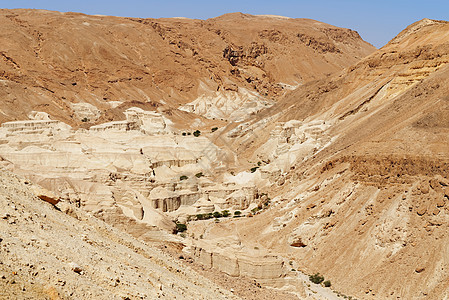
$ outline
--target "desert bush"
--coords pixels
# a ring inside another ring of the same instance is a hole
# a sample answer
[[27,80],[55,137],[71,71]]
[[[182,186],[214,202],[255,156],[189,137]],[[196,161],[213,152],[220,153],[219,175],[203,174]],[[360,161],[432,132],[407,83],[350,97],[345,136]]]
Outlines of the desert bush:
[[241,215],[241,211],[235,211],[234,214],[234,216],[240,216]]
[[185,224],[180,223],[176,223],[176,228],[177,232],[183,232],[187,230],[187,225]]
[[212,218],[212,214],[210,213],[208,214],[197,214],[196,216],[197,220],[206,220]]
[[193,131],[193,135],[196,137],[199,137],[201,134],[202,133],[198,130],[197,129],[194,133]]
[[309,276],[309,280],[314,283],[317,284],[319,284],[324,281],[324,277],[318,273],[317,273],[313,275],[311,275]]
[[228,210],[225,210],[221,212],[222,216],[224,217],[228,217],[230,214]]
[[196,174],[195,173],[195,177],[199,178],[204,176],[205,175],[201,172],[200,172]]
[[223,215],[219,212],[217,211],[213,213],[213,217],[217,218],[221,218],[222,216]]
[[253,173],[260,167],[254,167],[250,169],[250,172]]
[[326,287],[330,287],[331,286],[331,282],[328,280],[327,280],[323,282],[324,286]]
[[189,179],[187,178],[189,177],[185,175],[181,175],[183,176],[180,176],[180,179],[181,181]]
[[211,129],[211,132],[214,132],[218,130],[218,127],[215,127]]

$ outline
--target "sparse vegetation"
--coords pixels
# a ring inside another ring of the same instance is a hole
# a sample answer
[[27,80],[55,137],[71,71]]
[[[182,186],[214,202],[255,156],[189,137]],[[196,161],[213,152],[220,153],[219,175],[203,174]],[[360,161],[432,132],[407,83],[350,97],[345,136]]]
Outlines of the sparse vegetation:
[[185,175],[181,175],[183,176],[180,176],[180,179],[181,181],[189,179],[187,178],[189,177]]
[[173,234],[181,233],[186,231],[187,229],[187,225],[182,223],[176,223],[176,227],[173,231]]
[[178,223],[177,222],[176,227],[178,232],[183,232],[187,230],[187,226],[186,224]]
[[216,212],[205,214],[197,214],[196,217],[197,220],[206,220],[211,218],[215,218],[216,220],[214,221],[216,221],[220,218],[224,217],[228,217],[230,216],[230,212],[227,210],[223,210],[222,212],[214,211]]
[[257,208],[254,208],[250,211],[254,214],[256,213],[261,209],[259,207],[255,207]]
[[213,216],[213,214],[211,213],[207,213],[209,214],[197,214],[196,216],[197,220],[207,220],[212,218]]
[[309,276],[309,280],[314,283],[317,284],[319,284],[323,282],[324,281],[324,277],[318,273],[317,273],[313,275],[311,275]]

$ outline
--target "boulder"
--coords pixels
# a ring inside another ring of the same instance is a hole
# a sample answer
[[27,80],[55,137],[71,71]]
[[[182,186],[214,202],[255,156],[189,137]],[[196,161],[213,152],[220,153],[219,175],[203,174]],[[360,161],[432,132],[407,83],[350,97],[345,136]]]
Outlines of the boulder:
[[58,196],[53,192],[39,186],[35,185],[33,185],[31,189],[32,189],[32,191],[38,198],[47,202],[53,205],[55,205],[60,201],[60,197]]

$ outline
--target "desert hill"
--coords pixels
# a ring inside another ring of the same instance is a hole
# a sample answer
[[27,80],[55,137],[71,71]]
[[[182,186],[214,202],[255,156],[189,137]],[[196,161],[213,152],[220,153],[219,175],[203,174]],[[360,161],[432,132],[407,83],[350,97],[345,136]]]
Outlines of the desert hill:
[[[425,19],[412,24],[377,52],[354,32],[311,20],[231,14],[208,20],[119,18],[29,10],[4,11],[5,36],[4,65],[4,104],[1,108],[4,118],[0,128],[0,166],[51,192],[63,211],[80,216],[75,226],[107,227],[120,237],[150,248],[161,242],[174,257],[192,257],[191,267],[203,275],[188,273],[195,278],[217,278],[216,270],[220,271],[219,287],[207,286],[226,298],[232,285],[240,286],[233,295],[286,299],[279,289],[293,297],[315,299],[338,299],[342,294],[362,299],[440,299],[449,296],[447,250],[449,217],[448,128],[449,22]],[[46,221],[37,217],[44,228],[38,233],[50,237],[51,224],[67,216],[55,210]],[[333,283],[330,288],[311,283],[307,276],[318,272]],[[20,193],[33,211],[36,199],[21,184]],[[190,278],[176,278],[181,286],[190,286]],[[4,222],[5,230],[12,236],[14,223]],[[109,238],[99,234],[92,238],[110,244]],[[252,282],[246,294],[238,282]],[[20,196],[5,194],[5,199],[13,198],[20,207]],[[24,266],[12,261],[7,271]],[[144,270],[152,269],[154,261],[148,259]],[[274,288],[272,295],[263,286]],[[139,288],[145,284],[136,278]]]
[[[124,102],[134,101],[153,110],[160,106],[175,108],[202,97],[222,98],[240,102],[271,103],[290,89],[309,80],[319,78],[348,66],[374,51],[374,47],[362,40],[358,34],[352,30],[339,28],[312,20],[254,16],[237,13],[206,20],[175,19],[140,19],[85,15],[78,13],[65,13],[37,10],[0,10],[1,35],[0,64],[2,87],[0,96],[3,102],[0,121],[9,121],[25,119],[30,111],[45,111],[55,118],[71,125],[81,125],[81,120],[95,123],[123,119],[123,112],[127,107],[119,106]],[[222,113],[213,115],[221,118],[230,117],[224,108]]]
[[[379,299],[444,298],[448,293],[446,270],[449,266],[446,257],[447,241],[449,182],[448,163],[449,147],[447,118],[449,81],[449,55],[448,22],[425,19],[411,25],[385,46],[353,66],[329,78],[309,83],[293,91],[278,103],[245,123],[243,127],[229,127],[231,135],[235,139],[232,143],[244,159],[263,162],[260,171],[275,177],[275,185],[265,190],[276,197],[277,207],[240,223],[238,235],[245,235],[247,244],[257,243],[265,248],[285,253],[299,264],[298,268],[310,274],[320,272],[332,281],[336,289],[361,299]],[[224,235],[226,231],[218,227],[210,232],[211,236]],[[263,232],[252,240],[250,232]],[[280,166],[273,169],[273,162]]]
[[184,254],[174,257],[166,253],[167,244],[147,243],[137,239],[105,223],[82,210],[66,202],[59,202],[55,206],[36,197],[36,186],[25,179],[3,170],[0,176],[1,189],[0,194],[0,299],[202,299],[251,299],[256,292],[259,299],[294,299],[290,294],[255,286],[251,280],[244,278],[224,278],[224,275],[208,272],[205,277],[200,267],[196,266],[191,257]]
[[71,205],[55,207],[37,198],[30,188],[30,183],[10,173],[3,171],[0,178],[2,188],[0,197],[1,217],[0,225],[1,233],[0,243],[1,251],[0,273],[2,277],[0,283],[0,299],[84,299],[88,298],[103,299],[134,299],[141,298],[154,299],[158,298],[175,299],[211,299],[212,294],[215,299],[238,299],[238,297],[223,289],[161,252],[157,247],[149,245],[111,227]]

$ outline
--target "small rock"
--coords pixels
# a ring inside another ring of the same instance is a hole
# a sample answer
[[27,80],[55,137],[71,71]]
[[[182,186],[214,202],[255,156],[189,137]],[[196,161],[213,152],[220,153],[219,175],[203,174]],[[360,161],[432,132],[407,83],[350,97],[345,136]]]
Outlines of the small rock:
[[36,186],[36,185],[32,187],[32,192],[40,199],[47,202],[53,204],[51,205],[56,205],[60,200],[60,199],[56,194],[51,191],[45,189],[39,186]]
[[69,264],[73,272],[74,271],[76,273],[81,274],[83,270],[82,269],[80,266],[73,262],[72,262]]
[[415,270],[416,273],[420,273],[424,271],[426,269],[423,267],[417,267]]
[[306,244],[302,242],[301,238],[299,238],[293,242],[290,246],[295,247],[304,247],[308,246]]

